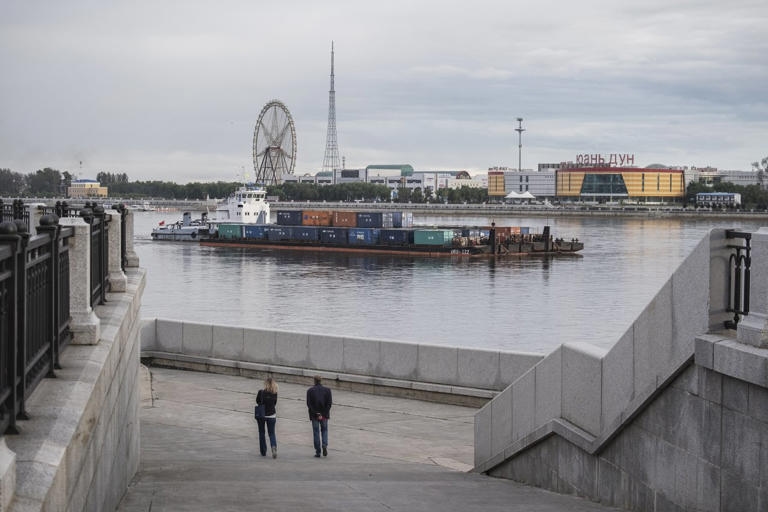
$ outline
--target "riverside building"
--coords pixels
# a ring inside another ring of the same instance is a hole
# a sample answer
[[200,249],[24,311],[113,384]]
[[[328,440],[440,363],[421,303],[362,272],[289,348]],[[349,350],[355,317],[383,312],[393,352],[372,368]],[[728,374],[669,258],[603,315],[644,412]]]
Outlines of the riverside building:
[[685,196],[685,178],[684,171],[680,169],[655,168],[615,167],[602,166],[604,167],[584,167],[562,168],[556,171],[556,194],[558,198],[588,201],[604,202],[625,201],[645,203],[682,202]]

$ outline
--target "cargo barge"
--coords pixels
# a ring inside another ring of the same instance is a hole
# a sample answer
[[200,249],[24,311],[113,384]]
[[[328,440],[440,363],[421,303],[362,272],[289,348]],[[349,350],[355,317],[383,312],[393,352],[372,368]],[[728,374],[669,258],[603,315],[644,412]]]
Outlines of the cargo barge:
[[413,213],[401,212],[354,212],[348,211],[284,210],[276,212],[277,224],[218,223],[209,235],[200,239],[200,244],[206,246],[341,252],[427,256],[456,256],[479,257],[575,254],[585,247],[578,239],[565,240],[553,237],[547,225],[541,234],[524,227],[499,227],[493,224],[489,227],[441,227],[421,228],[413,227]]

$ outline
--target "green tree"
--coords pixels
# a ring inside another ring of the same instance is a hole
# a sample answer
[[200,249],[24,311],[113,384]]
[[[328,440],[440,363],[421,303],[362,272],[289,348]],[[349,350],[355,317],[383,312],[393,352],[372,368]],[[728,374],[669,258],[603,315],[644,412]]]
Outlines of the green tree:
[[43,169],[27,175],[26,178],[27,193],[32,196],[51,197],[55,197],[60,193],[61,175],[59,171],[47,167]]
[[768,188],[768,156],[763,158],[760,162],[753,162],[752,165],[753,169],[758,172],[758,180],[760,187],[764,189]]
[[0,169],[0,196],[19,196],[22,194],[25,180],[23,175],[20,173],[14,172],[9,169]]

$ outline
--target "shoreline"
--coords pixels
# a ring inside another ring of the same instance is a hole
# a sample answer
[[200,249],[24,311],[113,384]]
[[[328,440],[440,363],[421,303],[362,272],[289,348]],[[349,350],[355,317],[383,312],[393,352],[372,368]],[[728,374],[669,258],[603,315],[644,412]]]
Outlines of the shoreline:
[[[378,203],[314,202],[286,202],[279,201],[270,203],[271,208],[277,210],[342,210],[365,211],[407,211],[420,214],[435,215],[456,215],[463,214],[480,215],[542,217],[603,217],[652,218],[711,219],[720,220],[768,220],[768,211],[717,211],[705,209],[686,209],[680,206],[651,206],[633,205],[629,206],[573,205],[561,205],[550,207],[535,205],[489,204],[452,204]],[[211,211],[211,201],[194,201],[148,200],[147,203],[157,211],[167,212],[180,211]],[[73,204],[78,204],[78,200],[64,199]],[[129,201],[117,200],[112,204],[121,202],[126,205]],[[56,200],[45,199],[46,203],[50,201],[54,204]]]

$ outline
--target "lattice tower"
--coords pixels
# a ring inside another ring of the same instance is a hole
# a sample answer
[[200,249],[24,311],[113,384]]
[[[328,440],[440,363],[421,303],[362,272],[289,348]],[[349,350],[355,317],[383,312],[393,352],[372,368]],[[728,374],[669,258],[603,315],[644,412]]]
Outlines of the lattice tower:
[[331,60],[330,89],[329,94],[329,104],[327,132],[325,152],[323,166],[323,171],[329,171],[333,172],[339,168],[339,155],[337,139],[335,100],[334,77],[334,46],[332,41]]

